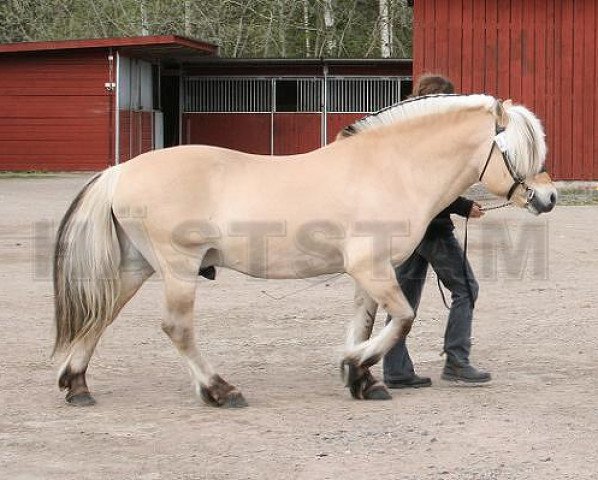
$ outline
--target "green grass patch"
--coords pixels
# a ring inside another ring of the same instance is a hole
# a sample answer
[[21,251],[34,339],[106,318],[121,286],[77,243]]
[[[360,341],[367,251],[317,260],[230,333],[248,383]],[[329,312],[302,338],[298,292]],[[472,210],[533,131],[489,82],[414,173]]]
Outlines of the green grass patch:
[[49,173],[44,171],[0,171],[0,178],[24,178],[39,177],[53,175]]
[[62,176],[61,174],[56,172],[38,171],[0,171],[0,179],[28,179],[57,177]]
[[598,205],[598,189],[560,189],[559,194],[558,205],[571,206],[579,206]]

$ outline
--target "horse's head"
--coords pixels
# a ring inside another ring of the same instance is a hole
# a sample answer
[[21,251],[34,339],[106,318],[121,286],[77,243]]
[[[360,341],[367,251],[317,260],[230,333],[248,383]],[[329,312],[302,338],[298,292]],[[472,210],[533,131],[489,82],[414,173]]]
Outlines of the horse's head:
[[497,101],[494,108],[496,130],[490,154],[479,178],[492,193],[505,197],[519,207],[526,208],[535,215],[553,210],[557,200],[557,190],[544,166],[547,151],[543,127],[535,115],[523,106],[513,104],[508,100],[504,102]]

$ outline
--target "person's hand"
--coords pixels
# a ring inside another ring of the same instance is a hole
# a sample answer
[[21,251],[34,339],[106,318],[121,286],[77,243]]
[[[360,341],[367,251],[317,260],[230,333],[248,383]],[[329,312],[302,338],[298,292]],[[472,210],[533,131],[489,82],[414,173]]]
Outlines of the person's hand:
[[478,218],[482,217],[485,213],[482,209],[482,207],[479,203],[475,202],[474,202],[472,206],[469,214],[469,218]]

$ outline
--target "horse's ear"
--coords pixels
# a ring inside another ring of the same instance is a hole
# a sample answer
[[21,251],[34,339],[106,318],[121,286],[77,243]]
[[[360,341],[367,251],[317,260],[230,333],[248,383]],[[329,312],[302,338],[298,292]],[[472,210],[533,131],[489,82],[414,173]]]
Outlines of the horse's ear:
[[498,127],[506,128],[509,121],[508,113],[507,115],[506,110],[512,106],[512,101],[509,99],[503,102],[499,100],[496,101],[494,107],[494,113]]

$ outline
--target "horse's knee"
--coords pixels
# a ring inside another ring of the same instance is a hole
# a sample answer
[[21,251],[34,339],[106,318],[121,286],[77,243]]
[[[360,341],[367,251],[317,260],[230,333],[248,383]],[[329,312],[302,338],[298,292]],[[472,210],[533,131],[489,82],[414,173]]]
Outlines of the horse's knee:
[[402,338],[406,337],[410,332],[412,328],[414,321],[414,316],[412,315],[410,316],[405,318],[401,320],[401,323],[399,333],[399,337]]
[[400,318],[390,318],[389,323],[392,322],[392,330],[393,332],[391,345],[393,345],[400,340],[405,338],[410,332],[414,322],[414,315],[409,315],[411,316]]

